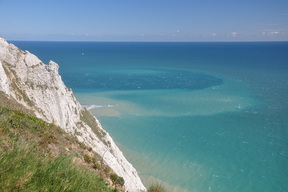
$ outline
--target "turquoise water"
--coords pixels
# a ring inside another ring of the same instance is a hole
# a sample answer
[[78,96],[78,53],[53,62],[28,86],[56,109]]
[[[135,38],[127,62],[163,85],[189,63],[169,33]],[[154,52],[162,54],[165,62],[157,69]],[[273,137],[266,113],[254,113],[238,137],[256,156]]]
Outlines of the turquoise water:
[[288,43],[284,42],[234,43],[135,43],[33,42],[14,42],[17,46],[36,54],[46,63],[51,59],[60,64],[60,73],[66,85],[72,88],[78,100],[89,109],[99,119],[103,126],[112,136],[128,159],[136,168],[146,186],[154,182],[162,182],[169,191],[216,192],[230,191],[235,192],[255,192],[288,191],[288,137]]

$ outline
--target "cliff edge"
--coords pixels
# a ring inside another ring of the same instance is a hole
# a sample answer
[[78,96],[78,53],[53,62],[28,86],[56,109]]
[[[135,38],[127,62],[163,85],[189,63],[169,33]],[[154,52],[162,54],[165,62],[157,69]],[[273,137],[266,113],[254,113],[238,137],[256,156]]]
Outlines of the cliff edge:
[[60,127],[66,132],[76,136],[78,140],[90,147],[99,155],[116,174],[124,178],[125,182],[125,188],[130,192],[147,191],[142,183],[135,169],[126,159],[123,154],[116,145],[110,135],[101,126],[98,120],[85,108],[81,106],[74,96],[72,90],[65,86],[58,72],[59,66],[51,60],[47,66],[36,56],[26,51],[22,51],[14,45],[9,43],[4,39],[0,37],[0,92],[8,98],[16,101],[30,111],[37,117],[47,122],[52,123]]

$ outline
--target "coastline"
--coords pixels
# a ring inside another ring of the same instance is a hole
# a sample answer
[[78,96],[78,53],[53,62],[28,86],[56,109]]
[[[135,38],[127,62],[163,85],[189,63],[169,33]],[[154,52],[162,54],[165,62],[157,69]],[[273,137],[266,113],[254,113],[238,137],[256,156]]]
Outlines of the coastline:
[[102,127],[100,123],[92,114],[82,107],[75,97],[71,89],[67,88],[58,72],[59,66],[51,60],[47,66],[36,56],[27,51],[22,51],[14,45],[9,43],[0,37],[0,70],[1,78],[0,91],[2,91],[9,97],[13,99],[28,109],[34,112],[35,116],[45,121],[60,126],[66,132],[76,136],[80,142],[84,143],[100,156],[105,152],[105,156],[103,158],[116,174],[124,178],[125,182],[124,184],[126,189],[133,192],[146,191],[145,187],[142,183],[134,167],[127,160],[106,131]]

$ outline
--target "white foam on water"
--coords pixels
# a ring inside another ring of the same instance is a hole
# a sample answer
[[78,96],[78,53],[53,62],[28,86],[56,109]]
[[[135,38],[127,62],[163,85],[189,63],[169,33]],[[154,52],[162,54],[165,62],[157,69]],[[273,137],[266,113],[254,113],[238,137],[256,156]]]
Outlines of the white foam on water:
[[85,107],[89,110],[95,109],[98,108],[112,108],[115,106],[113,105],[108,105],[110,104],[106,105],[98,105],[92,104],[90,105],[82,105]]

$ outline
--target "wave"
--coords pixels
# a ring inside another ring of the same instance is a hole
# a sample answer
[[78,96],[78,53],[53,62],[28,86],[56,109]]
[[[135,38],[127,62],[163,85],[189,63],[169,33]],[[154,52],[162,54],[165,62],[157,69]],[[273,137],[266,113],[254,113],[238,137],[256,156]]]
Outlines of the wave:
[[83,105],[86,109],[91,110],[97,108],[112,108],[115,106],[113,105],[108,105],[110,104],[106,105],[98,105],[93,104],[89,105]]

